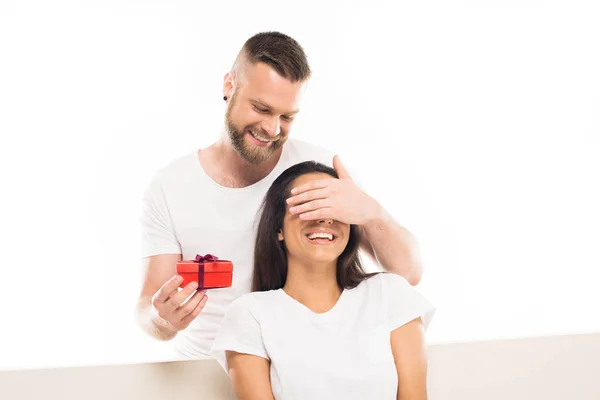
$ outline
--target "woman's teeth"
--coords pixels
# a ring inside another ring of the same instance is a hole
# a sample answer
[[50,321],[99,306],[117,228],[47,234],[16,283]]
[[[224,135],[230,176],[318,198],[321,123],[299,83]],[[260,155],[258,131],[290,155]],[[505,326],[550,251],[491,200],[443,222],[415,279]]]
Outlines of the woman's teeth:
[[306,236],[311,240],[318,239],[320,238],[323,239],[327,239],[331,241],[333,240],[333,235],[329,233],[311,233]]

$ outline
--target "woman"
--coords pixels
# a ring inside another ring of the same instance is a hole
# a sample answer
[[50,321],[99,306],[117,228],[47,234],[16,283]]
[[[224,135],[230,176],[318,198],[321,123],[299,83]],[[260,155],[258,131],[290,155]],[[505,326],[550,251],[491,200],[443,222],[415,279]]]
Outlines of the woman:
[[427,363],[424,338],[424,332],[435,310],[402,276],[388,273],[365,274],[357,253],[360,240],[358,227],[331,220],[304,221],[288,212],[286,201],[293,187],[315,180],[338,177],[334,169],[314,162],[305,162],[286,169],[272,184],[263,201],[257,233],[254,261],[253,292],[240,297],[229,306],[213,346],[213,355],[230,375],[235,392],[240,400],[255,399],[315,400],[319,399],[426,400],[426,379]]

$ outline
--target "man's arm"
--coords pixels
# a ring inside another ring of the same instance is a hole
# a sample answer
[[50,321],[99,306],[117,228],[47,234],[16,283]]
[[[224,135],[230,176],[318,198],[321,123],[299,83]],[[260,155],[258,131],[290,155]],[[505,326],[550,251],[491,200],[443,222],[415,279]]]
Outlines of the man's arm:
[[385,270],[403,276],[412,286],[417,285],[420,281],[422,276],[423,268],[420,257],[417,243],[412,233],[397,223],[394,219],[378,202],[376,207],[377,211],[372,218],[361,226],[361,249],[371,256],[372,260],[381,265]]
[[[177,274],[177,262],[182,259],[181,254],[163,254],[149,257],[144,260],[144,280],[136,309],[137,322],[145,333],[159,340],[171,340],[176,336],[178,331],[186,328],[199,314],[206,303],[205,291],[198,291],[194,293],[196,287],[195,283],[191,283],[181,290],[177,290],[182,281]],[[182,304],[189,297],[188,301]]]
[[416,241],[409,231],[397,223],[379,203],[360,189],[353,180],[336,155],[332,161],[340,179],[324,179],[307,183],[291,189],[291,197],[287,199],[290,214],[298,214],[301,219],[315,220],[325,218],[329,218],[361,227],[361,249],[366,251],[370,256],[386,270],[403,276],[412,286],[416,285],[420,282],[423,269],[417,247]]

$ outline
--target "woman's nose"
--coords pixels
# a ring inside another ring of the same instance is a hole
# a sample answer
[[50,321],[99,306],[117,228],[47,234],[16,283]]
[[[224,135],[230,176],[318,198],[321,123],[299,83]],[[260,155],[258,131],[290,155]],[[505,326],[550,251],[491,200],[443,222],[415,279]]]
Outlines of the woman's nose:
[[333,220],[331,219],[319,219],[318,222],[320,224],[324,224],[331,225],[333,224]]

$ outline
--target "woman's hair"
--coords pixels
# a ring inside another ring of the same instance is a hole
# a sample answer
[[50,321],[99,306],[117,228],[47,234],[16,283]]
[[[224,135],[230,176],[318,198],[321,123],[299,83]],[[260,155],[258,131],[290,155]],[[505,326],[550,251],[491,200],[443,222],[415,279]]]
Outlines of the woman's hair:
[[[252,291],[267,291],[283,288],[286,281],[288,268],[287,259],[287,252],[284,242],[278,239],[278,233],[283,227],[283,223],[286,210],[286,199],[291,197],[291,184],[296,178],[309,173],[324,173],[338,179],[336,171],[330,167],[314,161],[308,161],[294,165],[283,172],[273,183],[265,195],[258,214],[260,217],[257,228],[257,233],[254,252],[254,265],[252,283]],[[350,289],[374,274],[366,274],[362,266],[358,252],[360,241],[360,231],[358,226],[351,225],[347,246],[337,260],[336,278],[339,286],[345,289]]]

